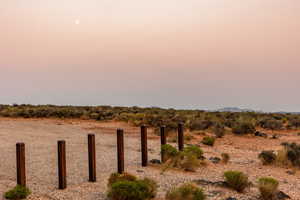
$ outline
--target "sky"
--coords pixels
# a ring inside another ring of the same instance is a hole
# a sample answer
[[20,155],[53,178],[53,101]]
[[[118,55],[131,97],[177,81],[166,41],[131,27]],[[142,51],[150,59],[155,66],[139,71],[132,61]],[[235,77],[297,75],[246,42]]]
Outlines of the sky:
[[300,0],[294,0],[162,0],[53,0],[49,1],[31,0],[0,0],[0,104],[23,103],[37,104],[80,105],[158,106],[168,108],[201,109],[215,109],[225,107],[237,107],[268,111],[300,111]]

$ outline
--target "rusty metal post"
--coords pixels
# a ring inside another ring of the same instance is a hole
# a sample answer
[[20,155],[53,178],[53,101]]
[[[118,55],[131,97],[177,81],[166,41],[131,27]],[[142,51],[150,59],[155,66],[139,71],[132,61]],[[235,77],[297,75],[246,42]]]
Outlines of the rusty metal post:
[[178,126],[178,147],[179,151],[183,151],[184,147],[184,136],[183,123],[179,123]]
[[162,151],[162,146],[166,144],[167,143],[166,140],[165,126],[161,126],[160,129],[161,143],[161,162],[164,163],[165,161],[165,157]]
[[26,176],[25,159],[25,144],[23,143],[17,143],[16,146],[16,165],[17,171],[17,184],[25,187],[26,185]]
[[141,125],[141,145],[142,161],[142,166],[145,167],[147,166],[148,162],[148,156],[147,141],[147,128],[144,124],[142,127]]
[[118,173],[120,174],[124,173],[124,131],[121,129],[117,129],[117,151],[118,167]]
[[88,152],[89,168],[89,182],[96,182],[96,156],[95,139],[95,135],[93,134],[88,134]]
[[67,187],[66,170],[66,152],[65,141],[63,140],[59,141],[58,142],[58,166],[59,184],[59,189],[65,189]]

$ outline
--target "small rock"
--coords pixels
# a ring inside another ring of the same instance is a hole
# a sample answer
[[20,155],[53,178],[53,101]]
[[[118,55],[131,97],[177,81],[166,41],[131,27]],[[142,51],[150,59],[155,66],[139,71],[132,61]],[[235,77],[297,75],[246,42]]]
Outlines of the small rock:
[[238,199],[233,197],[229,197],[224,200],[236,200]]
[[149,163],[156,164],[161,164],[161,161],[157,159],[153,159],[149,161],[151,162]]
[[203,185],[207,185],[218,186],[222,187],[226,185],[227,184],[223,181],[217,181],[215,182],[203,179],[199,179],[194,181],[196,184]]
[[271,139],[278,139],[279,138],[277,134],[273,134],[275,135],[272,135]]
[[294,171],[289,170],[285,172],[290,175],[295,175],[295,171]]
[[155,152],[155,150],[150,148],[147,150],[151,153]]
[[210,157],[209,159],[212,163],[216,164],[220,162],[222,160],[220,158],[216,157]]
[[202,155],[199,159],[202,160],[206,160],[206,157]]
[[224,192],[215,190],[213,191],[209,191],[207,195],[207,196],[212,197],[214,197],[218,195],[223,194],[223,193]]
[[277,196],[277,199],[280,200],[291,199],[291,197],[283,192],[281,191],[279,191],[276,196]]
[[256,136],[261,137],[265,137],[266,139],[267,136],[268,135],[259,131],[257,131],[253,134]]

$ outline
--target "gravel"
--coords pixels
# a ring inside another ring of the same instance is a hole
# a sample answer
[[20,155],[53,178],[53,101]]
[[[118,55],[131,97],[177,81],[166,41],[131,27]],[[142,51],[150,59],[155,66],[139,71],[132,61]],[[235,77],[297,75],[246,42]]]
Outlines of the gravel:
[[[250,179],[254,183],[260,176],[272,176],[280,181],[280,189],[296,200],[300,198],[300,179],[299,172],[292,176],[286,173],[287,169],[269,166],[264,166],[258,161],[257,156],[260,151],[274,148],[282,142],[281,138],[286,140],[290,136],[286,135],[277,140],[253,137],[243,137],[230,135],[218,140],[214,147],[202,147],[205,153],[205,157],[219,157],[222,152],[230,153],[231,161],[226,165],[222,163],[216,164],[211,163],[195,172],[185,172],[178,170],[169,170],[162,174],[159,165],[151,165],[145,168],[141,167],[141,159],[139,129],[131,127],[127,124],[111,122],[101,123],[92,121],[68,120],[54,120],[12,119],[0,118],[0,200],[5,191],[15,186],[16,179],[15,156],[15,142],[24,142],[26,146],[27,185],[34,193],[27,199],[36,200],[61,200],[81,199],[90,200],[95,199],[102,200],[106,199],[107,181],[110,174],[117,171],[116,148],[116,137],[115,130],[120,127],[125,129],[125,170],[140,177],[147,177],[155,179],[160,184],[157,199],[163,199],[166,190],[183,183],[203,179],[215,182],[223,181],[223,172],[227,170],[241,170],[248,174]],[[230,197],[240,199],[256,199],[259,193],[255,187],[250,188],[244,194],[240,194],[226,188],[209,185],[201,185],[208,195],[208,200],[220,200]],[[66,140],[67,162],[67,180],[68,188],[64,190],[57,190],[57,140]],[[96,137],[97,171],[97,183],[88,183],[87,133],[95,133]],[[148,141],[149,155],[149,160],[160,159],[160,139],[149,130],[151,137]],[[291,139],[300,142],[300,137]]]

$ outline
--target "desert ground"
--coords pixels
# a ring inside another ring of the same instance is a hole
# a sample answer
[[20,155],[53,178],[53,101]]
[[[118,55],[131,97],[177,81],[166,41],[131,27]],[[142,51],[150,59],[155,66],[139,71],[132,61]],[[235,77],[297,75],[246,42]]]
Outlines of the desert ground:
[[[110,174],[117,171],[116,128],[123,128],[125,132],[125,171],[141,177],[147,177],[155,179],[159,185],[159,190],[156,200],[163,199],[166,191],[172,187],[185,182],[196,181],[204,190],[209,200],[221,200],[232,197],[242,200],[254,200],[259,198],[259,192],[255,187],[251,187],[245,192],[241,194],[229,189],[221,187],[212,182],[223,181],[223,172],[227,170],[239,170],[245,172],[253,183],[261,176],[271,176],[280,181],[279,189],[295,200],[300,200],[300,172],[290,173],[294,169],[262,165],[257,156],[263,150],[273,150],[279,149],[282,142],[300,142],[300,138],[295,131],[285,131],[275,132],[280,138],[275,139],[252,136],[238,136],[231,134],[227,134],[222,138],[217,140],[213,148],[199,143],[203,136],[199,135],[191,141],[185,143],[198,143],[204,151],[204,155],[207,159],[207,165],[200,168],[195,172],[187,172],[171,169],[163,173],[160,166],[151,164],[147,167],[141,167],[140,137],[139,128],[133,127],[126,123],[116,122],[100,122],[84,120],[27,119],[0,118],[0,199],[4,198],[3,193],[16,185],[16,167],[15,146],[16,142],[24,142],[26,146],[27,185],[33,192],[28,199],[54,200],[63,199],[82,199],[91,200],[97,199],[102,200],[106,199],[107,180]],[[58,190],[57,165],[57,140],[66,140],[67,158],[67,176],[68,188],[64,190]],[[96,137],[97,171],[97,183],[88,183],[87,133],[95,133]],[[160,139],[150,128],[148,135],[149,160],[154,159],[160,159]],[[208,159],[212,157],[220,157],[221,153],[229,153],[231,158],[228,164],[220,163],[214,164]],[[272,131],[266,132],[271,135]]]

